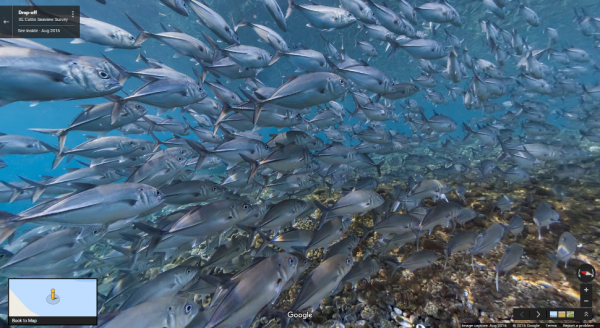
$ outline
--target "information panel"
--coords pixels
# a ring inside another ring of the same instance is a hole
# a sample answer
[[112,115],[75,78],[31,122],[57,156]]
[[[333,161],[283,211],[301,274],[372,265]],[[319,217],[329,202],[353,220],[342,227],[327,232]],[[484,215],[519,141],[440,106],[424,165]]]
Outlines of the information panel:
[[80,6],[38,6],[34,7],[28,6],[0,6],[0,37],[5,38],[79,38],[80,34]]

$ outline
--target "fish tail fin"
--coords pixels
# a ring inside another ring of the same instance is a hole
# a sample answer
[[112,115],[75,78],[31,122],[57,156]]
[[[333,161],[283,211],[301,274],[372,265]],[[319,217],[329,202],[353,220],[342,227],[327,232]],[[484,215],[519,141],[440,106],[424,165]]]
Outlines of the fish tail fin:
[[350,119],[355,118],[358,113],[360,109],[360,105],[359,103],[355,101],[356,107],[354,111],[352,112],[350,112],[347,108],[346,110],[350,115]]
[[185,116],[182,116],[183,119],[186,125],[184,131],[183,135],[187,135],[189,132],[191,128],[190,124],[189,123],[189,122]]
[[412,232],[415,234],[417,243],[416,245],[416,249],[418,252],[419,248],[420,242],[421,229],[419,226],[418,229],[411,227]]
[[12,193],[9,199],[9,203],[10,203],[14,202],[17,198],[24,190],[23,188],[20,188],[10,183],[4,181],[0,181],[0,183],[1,183],[7,187],[12,191]]
[[147,249],[147,256],[151,255],[154,251],[161,241],[166,232],[162,230],[140,222],[135,222],[133,225],[142,231],[147,233],[152,236]]
[[326,206],[318,201],[319,200],[314,200],[314,205],[322,211],[322,213],[319,219],[319,229],[322,227],[328,214],[331,209]]
[[364,230],[363,233],[363,234],[359,242],[359,244],[363,242],[368,236],[373,229],[372,227],[368,227],[363,224],[359,222],[356,222],[360,228]]
[[19,216],[5,211],[0,211],[0,244],[4,242],[7,239],[11,237],[14,233],[24,222],[18,221]]
[[217,97],[222,103],[222,110],[217,119],[213,125],[214,126],[213,131],[213,136],[215,136],[217,131],[220,126],[221,121],[224,119],[231,110],[231,106],[225,101],[220,99],[220,97],[217,92]]
[[[263,241],[263,242],[261,245],[258,249],[256,253],[257,256],[266,248],[269,243],[269,237],[260,229],[256,229],[256,230]],[[249,239],[248,242],[247,249],[249,249],[253,240]]]
[[400,45],[396,40],[391,37],[387,36],[386,39],[386,40],[392,47],[392,49],[389,54],[388,57],[389,58],[396,53],[397,49],[401,46]]
[[48,185],[35,181],[26,178],[21,176],[19,176],[20,179],[29,184],[35,187],[36,187],[36,189],[32,197],[32,202],[36,202],[43,193],[48,186]]
[[150,120],[145,118],[145,116],[142,117],[147,120],[148,123],[152,122],[150,125],[150,128],[148,132],[151,136],[155,142],[155,145],[153,149],[153,152],[157,151],[160,147],[160,145],[163,145],[164,143],[156,137],[156,136],[153,132],[155,123],[151,121]]
[[102,54],[102,55],[108,62],[110,64],[119,72],[118,82],[122,85],[129,79],[130,75],[131,76],[128,70],[123,67],[106,56],[107,55]]
[[[256,234],[259,229],[255,227],[252,227],[241,224],[236,224],[237,227],[243,230],[249,234],[247,249],[248,247],[249,249],[254,239]],[[268,240],[266,238],[265,241],[263,244],[265,244],[265,248]],[[261,233],[260,231],[259,234]],[[262,244],[261,247],[262,249]]]
[[[59,165],[62,160],[64,156],[62,153],[62,151],[57,148],[42,141],[40,141],[41,144],[49,150],[55,154],[55,158],[53,162],[52,169],[54,169]],[[64,150],[64,145],[63,148]]]
[[254,125],[256,125],[261,111],[264,105],[264,102],[259,100],[259,99],[244,90],[240,88],[240,90],[244,96],[248,98],[248,99],[254,106],[254,110],[253,121]]
[[[273,65],[281,58],[282,54],[279,50],[276,50],[275,53],[271,59],[267,66],[269,66],[269,67]],[[270,41],[269,43],[271,43]]]
[[59,147],[59,152],[63,151],[66,140],[67,134],[69,131],[68,127],[64,129],[28,129],[30,130],[41,133],[49,134],[58,137]]
[[469,138],[474,132],[468,125],[463,122],[463,128],[465,132],[466,130],[466,134],[463,140],[465,140]]
[[248,185],[255,175],[261,163],[241,153],[239,153],[239,156],[251,165],[251,171],[247,181],[247,183]]
[[136,22],[126,13],[126,15],[133,25],[138,29],[139,33],[139,34],[134,43],[134,45],[138,46],[140,45],[150,37],[150,34],[146,31]]
[[324,58],[329,66],[330,66],[333,71],[338,71],[339,69],[339,68],[332,60],[327,57],[329,56],[324,56]]
[[139,51],[135,61],[138,62],[141,60],[145,62],[148,65],[150,65],[150,63],[148,59],[149,58],[147,58],[143,55],[141,51]]
[[194,140],[189,139],[185,139],[185,140],[190,147],[200,155],[198,159],[196,164],[195,171],[199,171],[202,165],[208,154],[208,152],[201,143],[198,142]]
[[[124,105],[126,101],[121,97],[115,95],[111,95],[111,96],[106,99],[108,99],[114,103],[113,106],[111,113],[111,125],[116,123],[123,110]],[[142,118],[147,120],[148,121],[145,116],[142,116]],[[151,128],[153,128],[153,126],[151,123]]]
[[298,5],[296,4],[295,4],[293,0],[288,0],[288,8],[285,15],[284,19],[287,20],[290,16],[292,12],[294,7]]
[[496,287],[498,293],[499,291],[499,271],[501,271],[497,269],[496,272]]
[[383,160],[377,164],[376,163],[376,167],[378,174],[378,175],[380,178],[382,174],[381,172],[381,168],[385,162],[385,159]]
[[214,52],[213,57],[213,63],[217,61],[219,59],[223,57],[222,51],[220,47],[217,44],[209,35],[204,32],[201,32],[201,33],[205,39],[213,48]]
[[388,279],[388,282],[390,282],[393,277],[395,273],[401,266],[399,263],[395,263],[390,261],[385,261],[385,263],[391,267],[392,267],[392,272],[390,275]]
[[251,23],[249,22],[244,18],[242,13],[240,11],[240,15],[241,19],[238,22],[234,24],[233,29],[234,27],[234,32],[237,32],[237,30],[239,27],[246,26],[251,26]]
[[443,270],[445,271],[447,267],[447,264],[449,257],[448,249],[445,249],[444,251],[445,257],[445,261],[444,268]]
[[327,186],[329,190],[329,198],[333,197],[332,196],[333,185],[335,184],[331,183],[330,183],[326,181],[323,182],[327,185]]

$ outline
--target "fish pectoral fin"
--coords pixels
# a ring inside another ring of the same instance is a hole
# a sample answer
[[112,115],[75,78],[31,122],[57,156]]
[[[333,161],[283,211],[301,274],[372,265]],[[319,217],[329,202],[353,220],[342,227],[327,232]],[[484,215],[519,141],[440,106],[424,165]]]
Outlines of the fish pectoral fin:
[[74,262],[78,262],[82,255],[83,255],[83,251],[80,252],[74,255],[73,260],[74,258]]

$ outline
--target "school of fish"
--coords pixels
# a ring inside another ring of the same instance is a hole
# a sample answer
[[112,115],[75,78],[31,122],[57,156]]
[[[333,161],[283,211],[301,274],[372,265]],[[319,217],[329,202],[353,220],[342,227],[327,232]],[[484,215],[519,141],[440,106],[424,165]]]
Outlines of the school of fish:
[[[26,39],[0,37],[0,107],[30,102],[24,110],[34,115],[50,102],[72,107],[71,100],[90,100],[68,126],[27,126],[39,136],[0,134],[0,169],[19,167],[19,158],[53,154],[54,162],[37,164],[53,168],[52,176],[33,176],[23,167],[17,180],[10,180],[0,172],[0,203],[29,203],[23,212],[0,211],[0,279],[6,291],[6,277],[93,277],[99,280],[98,327],[247,328],[264,316],[280,325],[317,326],[308,318],[289,317],[288,313],[316,313],[324,300],[357,283],[378,279],[393,284],[400,277],[433,267],[438,275],[452,267],[465,275],[482,270],[493,271],[495,292],[512,292],[514,281],[503,277],[521,267],[530,250],[525,242],[557,241],[544,259],[556,271],[577,257],[582,238],[561,225],[560,201],[570,196],[568,186],[574,181],[598,181],[600,134],[600,85],[594,85],[600,39],[600,4],[572,1],[560,18],[544,16],[549,4],[511,0],[247,0],[156,0],[165,16],[150,20],[139,11],[115,12],[121,24],[110,24],[87,8],[112,6],[117,0],[81,2],[80,30],[68,52]],[[528,197],[534,215],[521,213],[524,195],[510,192],[533,183],[546,187],[550,196],[542,200]],[[174,69],[156,58],[164,55],[145,50],[154,42],[188,69]],[[500,190],[496,199],[473,199],[470,191],[484,184]],[[143,69],[129,70],[135,63],[113,59],[112,50],[134,52]],[[57,0],[15,1],[14,5],[42,6],[62,4]],[[98,52],[78,53],[78,45],[98,44]],[[89,139],[77,145],[67,137],[83,135]],[[502,254],[495,263],[485,259],[491,251]],[[312,43],[295,42],[304,34],[311,35]],[[4,114],[2,124],[19,124]],[[6,299],[1,299],[0,314],[6,314]],[[448,263],[462,251],[466,259]],[[449,238],[441,242],[435,232],[444,232]],[[561,37],[565,30],[577,38]]]

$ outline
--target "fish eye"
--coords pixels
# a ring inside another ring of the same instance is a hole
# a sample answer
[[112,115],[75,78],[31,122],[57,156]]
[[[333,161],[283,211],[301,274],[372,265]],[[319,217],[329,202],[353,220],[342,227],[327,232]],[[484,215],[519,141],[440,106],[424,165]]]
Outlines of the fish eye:
[[98,75],[103,79],[108,79],[110,77],[109,74],[102,70],[98,70]]
[[243,208],[246,210],[249,208],[248,205],[244,205]]
[[188,268],[186,271],[186,273],[190,274],[191,273],[191,269]]
[[289,264],[292,265],[294,264],[294,262],[293,258],[289,258],[288,261]]
[[93,230],[93,234],[97,234],[100,232],[97,230]]
[[135,146],[135,142],[134,141],[130,141],[129,144],[133,146],[134,144]]
[[178,161],[183,161],[184,159],[180,157],[178,157]]
[[349,257],[346,261],[346,264],[350,264],[351,263],[351,259]]
[[192,310],[192,306],[188,304],[188,305],[185,306],[185,313],[187,314]]
[[217,191],[217,188],[215,187],[213,187],[213,191]]
[[155,192],[156,196],[160,196],[161,195],[160,191],[156,190]]
[[342,84],[343,85],[345,83],[343,79],[339,79],[341,85]]

